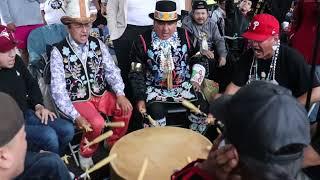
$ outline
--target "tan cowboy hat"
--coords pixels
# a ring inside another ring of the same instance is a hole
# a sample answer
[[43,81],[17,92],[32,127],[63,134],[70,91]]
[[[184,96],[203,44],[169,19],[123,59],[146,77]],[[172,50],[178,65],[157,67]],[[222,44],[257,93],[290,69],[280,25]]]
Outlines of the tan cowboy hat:
[[85,24],[94,22],[96,18],[96,13],[97,13],[96,9],[90,7],[90,1],[92,0],[67,0],[66,3],[66,15],[61,17],[61,22],[66,25],[72,23],[76,23]]

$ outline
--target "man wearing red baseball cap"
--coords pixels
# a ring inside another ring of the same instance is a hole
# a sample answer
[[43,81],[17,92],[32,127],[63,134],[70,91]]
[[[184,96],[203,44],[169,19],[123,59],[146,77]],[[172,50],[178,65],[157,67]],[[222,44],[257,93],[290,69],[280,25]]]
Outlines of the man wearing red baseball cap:
[[43,150],[50,151],[56,153],[56,154],[63,153],[64,149],[72,139],[74,134],[74,129],[72,123],[69,122],[60,118],[57,118],[55,114],[44,107],[42,95],[38,83],[32,76],[20,57],[16,55],[16,47],[18,43],[6,26],[0,25],[0,91],[8,94],[14,98],[18,104],[24,116],[26,126],[26,134],[29,144],[36,145],[31,147],[38,147],[34,151]]
[[[254,16],[246,32],[241,35],[248,40],[250,48],[244,53],[236,64],[233,74],[232,81],[228,86],[225,92],[227,94],[234,94],[243,86],[257,80],[262,80],[283,86],[291,90],[294,95],[302,105],[306,103],[307,92],[310,79],[310,67],[305,62],[302,55],[295,50],[287,46],[280,43],[279,36],[279,30],[280,28],[278,20],[273,16],[268,14],[259,14]],[[320,82],[318,77],[315,77],[311,99],[311,103],[316,102],[320,100]]]

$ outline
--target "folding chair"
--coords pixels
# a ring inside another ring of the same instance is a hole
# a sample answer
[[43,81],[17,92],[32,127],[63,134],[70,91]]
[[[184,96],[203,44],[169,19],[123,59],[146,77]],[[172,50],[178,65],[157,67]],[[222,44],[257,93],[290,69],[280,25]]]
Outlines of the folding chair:
[[[60,117],[67,119],[72,119],[65,115],[60,111],[59,111],[54,102],[51,95],[50,88],[50,70],[49,57],[52,45],[61,41],[67,36],[67,32],[64,25],[58,24],[53,24],[51,25],[47,25],[36,29],[31,32],[28,38],[27,47],[29,54],[29,68],[32,73],[38,80],[39,85],[44,99],[44,103],[47,108],[54,112]],[[69,142],[69,148],[72,155],[77,166],[79,166],[79,162],[76,156],[78,150],[79,144],[73,145]],[[79,134],[81,131],[76,131],[75,136]]]
[[44,99],[44,105],[49,109],[55,112],[54,104],[53,103],[51,97],[49,93],[50,89],[45,82],[43,74],[45,67],[49,60],[48,54],[50,54],[51,48],[52,45],[59,42],[67,36],[67,32],[64,25],[60,24],[51,24],[53,25],[48,25],[37,28],[32,31],[28,37],[27,47],[29,54],[29,65],[28,67],[33,76],[37,79]]
[[53,45],[54,44],[59,42],[66,37],[68,33],[67,32],[64,25],[60,24],[53,24],[51,25],[47,25],[33,30],[28,37],[27,43],[27,47],[29,55],[29,60],[30,64],[34,64],[36,63],[43,58],[48,59],[47,57],[48,47]]

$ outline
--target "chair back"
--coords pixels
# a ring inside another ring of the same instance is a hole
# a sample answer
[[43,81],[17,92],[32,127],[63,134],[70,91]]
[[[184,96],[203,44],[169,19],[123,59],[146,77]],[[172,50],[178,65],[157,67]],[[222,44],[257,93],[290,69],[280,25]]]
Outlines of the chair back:
[[37,28],[32,31],[28,37],[27,43],[27,47],[29,55],[29,63],[34,64],[36,63],[44,57],[46,57],[45,59],[49,59],[47,58],[48,47],[52,47],[52,45],[61,41],[66,37],[68,33],[65,26],[61,24],[50,24],[52,25],[48,25]]

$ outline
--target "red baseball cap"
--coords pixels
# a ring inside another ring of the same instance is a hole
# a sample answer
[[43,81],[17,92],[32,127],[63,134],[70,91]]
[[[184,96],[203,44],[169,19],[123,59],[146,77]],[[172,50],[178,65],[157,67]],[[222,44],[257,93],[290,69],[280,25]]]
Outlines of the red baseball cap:
[[6,26],[0,25],[0,52],[2,52],[3,53],[8,51],[12,49],[17,46],[18,42],[14,37],[12,33],[9,31],[8,30]]
[[244,33],[241,35],[245,38],[250,40],[259,41],[263,41],[274,35],[279,34],[280,25],[279,24],[278,20],[273,16],[269,14],[259,14],[255,16],[254,16],[252,20],[249,25],[248,30]]

